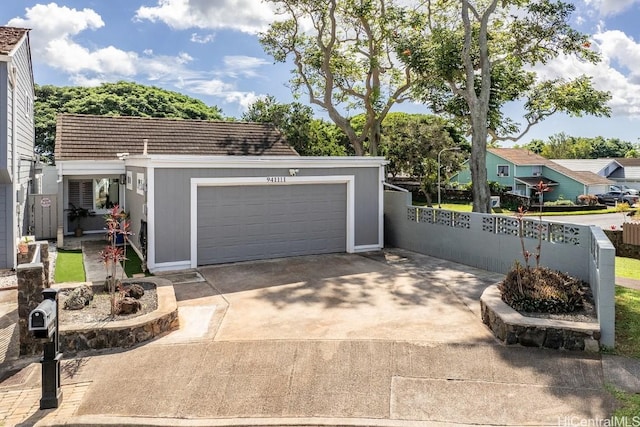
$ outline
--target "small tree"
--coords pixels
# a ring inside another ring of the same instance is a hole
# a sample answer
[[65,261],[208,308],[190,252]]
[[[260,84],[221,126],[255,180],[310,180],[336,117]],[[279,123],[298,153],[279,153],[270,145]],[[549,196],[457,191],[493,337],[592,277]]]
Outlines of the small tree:
[[[120,262],[126,261],[126,245],[128,241],[128,236],[131,235],[130,228],[130,224],[127,213],[116,204],[105,216],[106,231],[109,243],[100,254],[107,270],[106,287],[110,295],[111,307],[111,315],[114,316],[119,313],[119,303],[123,296],[121,285],[123,277],[117,279],[117,267]],[[122,246],[117,245],[121,240]]]

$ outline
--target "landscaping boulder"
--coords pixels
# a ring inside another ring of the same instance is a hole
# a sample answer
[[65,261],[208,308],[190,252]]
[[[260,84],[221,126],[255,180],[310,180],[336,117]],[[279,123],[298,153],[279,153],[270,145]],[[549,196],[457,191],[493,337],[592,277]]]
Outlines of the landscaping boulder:
[[83,308],[91,302],[93,298],[93,291],[88,285],[82,285],[77,287],[70,291],[66,300],[64,304],[64,309],[71,310],[79,310]]
[[134,283],[125,288],[125,292],[126,296],[128,296],[137,300],[141,298],[144,294],[144,289],[140,284]]
[[119,307],[118,314],[122,315],[133,314],[141,309],[141,303],[137,299],[130,297],[124,297],[119,303]]

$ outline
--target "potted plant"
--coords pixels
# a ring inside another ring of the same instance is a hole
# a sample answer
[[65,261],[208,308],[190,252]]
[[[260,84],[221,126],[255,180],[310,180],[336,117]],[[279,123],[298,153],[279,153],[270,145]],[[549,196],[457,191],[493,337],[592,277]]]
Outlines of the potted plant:
[[74,204],[70,203],[70,207],[64,211],[68,212],[67,213],[69,221],[72,225],[76,221],[75,236],[79,237],[83,235],[82,223],[82,219],[89,216],[93,216],[96,214],[91,210],[87,209],[83,207],[76,207]]
[[28,237],[24,236],[20,241],[18,245],[18,250],[19,254],[23,255],[28,253],[28,244],[29,240]]

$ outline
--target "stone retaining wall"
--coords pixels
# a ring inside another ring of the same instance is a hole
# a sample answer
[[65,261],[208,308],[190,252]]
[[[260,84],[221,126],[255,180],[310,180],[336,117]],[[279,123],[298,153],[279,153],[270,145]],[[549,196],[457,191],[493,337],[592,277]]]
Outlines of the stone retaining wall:
[[18,322],[20,349],[20,355],[32,355],[41,353],[43,348],[42,340],[36,338],[28,329],[28,319],[31,311],[37,307],[42,300],[42,291],[50,286],[49,275],[49,263],[48,242],[45,241],[29,242],[27,254],[18,254],[18,264],[16,268],[18,305]]
[[[101,322],[97,324],[85,325],[60,325],[60,348],[63,353],[74,353],[85,350],[119,347],[130,347],[179,328],[177,304],[172,283],[168,280],[154,277],[148,277],[141,280],[156,284],[158,308],[154,311],[147,314],[125,320]],[[59,287],[69,287],[63,284]]]
[[522,315],[502,301],[497,285],[493,285],[484,290],[480,300],[481,304],[482,320],[493,332],[498,339],[508,345],[517,344],[529,347],[542,347],[546,348],[595,352],[599,351],[600,328],[597,323],[578,322],[528,317]]
[[607,230],[605,229],[603,230],[615,248],[616,254],[617,256],[631,258],[640,259],[640,246],[636,245],[628,244],[623,243],[623,234],[622,230]]

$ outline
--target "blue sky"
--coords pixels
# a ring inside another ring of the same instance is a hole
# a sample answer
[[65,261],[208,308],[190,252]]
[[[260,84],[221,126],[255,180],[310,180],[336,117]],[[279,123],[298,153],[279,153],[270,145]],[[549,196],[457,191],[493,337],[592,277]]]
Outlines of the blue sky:
[[[290,65],[273,63],[272,58],[265,54],[257,40],[256,33],[265,29],[274,18],[273,10],[259,0],[64,0],[48,3],[39,3],[33,0],[4,1],[0,13],[0,24],[31,28],[32,56],[36,83],[58,85],[94,85],[108,81],[128,80],[181,92],[222,108],[225,115],[237,117],[256,99],[267,94],[273,95],[281,102],[291,102],[293,97],[287,85]],[[640,0],[575,0],[577,10],[571,18],[575,28],[592,35],[593,47],[602,53],[603,61],[596,66],[561,57],[538,71],[546,77],[574,76],[585,73],[592,76],[598,89],[611,91],[613,115],[609,119],[553,117],[535,127],[519,142],[524,143],[533,138],[543,139],[560,132],[575,136],[618,138],[633,142],[640,142],[640,27],[637,23],[640,16]],[[395,111],[429,112],[423,105],[402,104]],[[509,112],[517,115],[517,108],[510,108]]]

